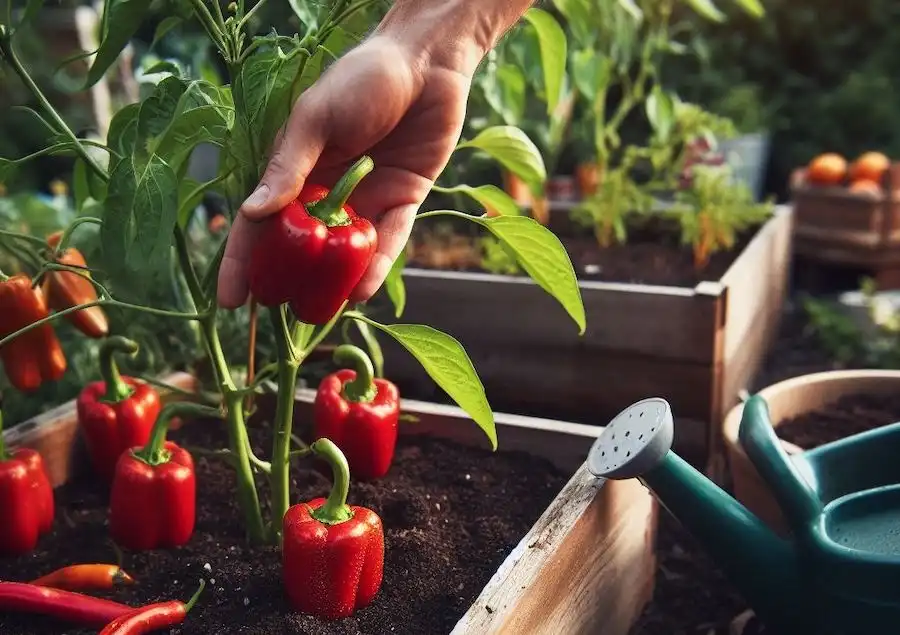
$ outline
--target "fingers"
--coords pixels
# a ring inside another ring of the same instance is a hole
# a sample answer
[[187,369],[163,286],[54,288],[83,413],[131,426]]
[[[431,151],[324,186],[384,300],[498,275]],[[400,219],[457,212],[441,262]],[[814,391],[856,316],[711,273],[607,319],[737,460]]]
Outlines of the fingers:
[[293,108],[283,133],[276,139],[275,150],[256,189],[241,206],[240,213],[250,220],[256,221],[279,210],[298,195],[323,150],[327,136],[327,111],[316,96],[318,92],[313,88],[298,99]]
[[238,214],[230,231],[218,276],[217,291],[218,304],[223,308],[232,309],[239,307],[246,302],[249,292],[249,263],[256,237],[263,226],[247,220],[242,214]]
[[377,224],[378,236],[378,248],[368,269],[350,297],[350,302],[364,302],[376,293],[383,283],[397,258],[405,247],[412,229],[418,207],[418,204],[407,204],[387,211]]

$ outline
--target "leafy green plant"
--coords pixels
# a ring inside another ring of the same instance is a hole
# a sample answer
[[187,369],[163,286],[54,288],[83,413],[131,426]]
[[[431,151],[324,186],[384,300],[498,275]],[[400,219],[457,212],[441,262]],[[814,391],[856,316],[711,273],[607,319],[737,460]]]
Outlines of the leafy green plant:
[[493,237],[484,237],[478,242],[482,252],[482,257],[481,264],[482,268],[489,272],[500,275],[517,275],[521,270],[516,257],[503,242]]
[[[497,443],[494,418],[482,384],[463,346],[449,335],[422,324],[380,324],[361,311],[343,308],[327,324],[316,326],[297,321],[285,306],[259,310],[270,318],[278,356],[270,375],[260,371],[249,386],[239,386],[223,344],[215,291],[225,240],[204,263],[191,252],[187,232],[200,196],[207,191],[223,194],[233,212],[255,187],[266,164],[266,151],[287,117],[290,105],[319,75],[326,59],[339,55],[355,40],[347,26],[373,0],[336,0],[311,14],[305,5],[291,4],[305,28],[305,34],[253,36],[247,29],[265,0],[248,9],[243,0],[229,4],[226,13],[217,1],[191,0],[190,7],[227,68],[227,85],[193,77],[178,65],[164,62],[147,71],[165,75],[140,102],[126,106],[115,115],[105,143],[88,141],[75,134],[30,76],[17,51],[17,30],[41,5],[32,1],[16,23],[10,15],[0,27],[0,58],[31,92],[41,111],[35,114],[52,133],[50,144],[36,154],[75,154],[74,195],[78,218],[68,225],[57,248],[64,249],[81,232],[98,228],[100,266],[89,269],[100,299],[55,313],[1,339],[0,347],[24,332],[90,305],[150,316],[166,323],[192,325],[207,351],[229,440],[226,456],[236,473],[237,501],[250,540],[280,542],[282,519],[289,503],[294,393],[300,366],[337,325],[355,321],[398,341],[483,431],[495,448]],[[475,216],[452,210],[432,210],[418,214],[417,223],[435,217],[469,221],[506,245],[524,271],[562,306],[583,334],[586,316],[573,267],[559,239],[532,219],[515,215]],[[512,171],[541,181],[547,174],[542,159],[521,129],[497,125],[459,143],[456,153],[483,152]],[[101,43],[88,74],[88,84],[99,81],[140,25],[149,1],[105,3]],[[268,460],[258,457],[248,444],[246,400],[274,378],[278,393],[272,449]],[[192,150],[203,142],[219,146],[223,160],[219,176],[199,184],[185,176]],[[171,308],[125,300],[135,289],[171,282],[173,266],[178,266],[177,287],[185,306]],[[400,259],[384,286],[399,316],[405,301]],[[0,160],[0,178],[5,179],[32,156]],[[269,505],[261,505],[256,476],[268,481]],[[84,271],[45,261],[35,276],[60,268],[84,275]],[[487,190],[460,185],[460,191],[476,200]],[[22,233],[4,238],[32,244],[41,240]]]

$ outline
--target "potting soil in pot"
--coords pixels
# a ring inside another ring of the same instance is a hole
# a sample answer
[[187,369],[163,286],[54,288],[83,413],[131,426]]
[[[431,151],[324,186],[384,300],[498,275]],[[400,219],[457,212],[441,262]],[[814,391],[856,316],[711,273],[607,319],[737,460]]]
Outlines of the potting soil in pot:
[[845,396],[821,409],[795,417],[780,424],[776,429],[779,438],[793,443],[803,449],[810,449],[863,432],[900,421],[900,394],[875,395],[865,394]]
[[[449,633],[509,553],[569,479],[547,461],[524,454],[480,451],[438,439],[423,438],[414,440],[401,439],[391,472],[378,483],[353,482],[348,503],[370,507],[382,516],[386,534],[385,580],[374,603],[347,620],[329,623],[290,612],[282,592],[280,554],[276,548],[251,548],[245,541],[236,503],[232,470],[218,459],[196,456],[198,487],[197,527],[191,542],[181,549],[124,553],[122,567],[137,579],[139,586],[96,594],[133,605],[168,599],[188,600],[202,578],[209,583],[195,609],[177,632],[183,635],[392,634],[438,635]],[[65,565],[94,562],[116,563],[116,552],[107,537],[106,518],[107,495],[93,480],[83,479],[57,490],[57,517],[52,534],[44,537],[33,554],[0,561],[0,580],[27,581]],[[0,632],[4,635],[85,635],[97,633],[32,616],[0,614]],[[292,499],[295,503],[327,495],[331,482],[309,462],[295,463]],[[226,445],[220,422],[195,422],[169,437],[190,447],[217,448]],[[257,426],[252,428],[254,440],[269,445]]]

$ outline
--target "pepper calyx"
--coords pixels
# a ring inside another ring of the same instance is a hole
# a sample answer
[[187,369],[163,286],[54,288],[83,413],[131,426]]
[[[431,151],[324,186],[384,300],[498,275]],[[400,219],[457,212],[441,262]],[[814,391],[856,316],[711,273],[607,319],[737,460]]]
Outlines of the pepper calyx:
[[374,170],[374,162],[369,156],[363,156],[343,175],[325,197],[313,203],[306,204],[305,208],[310,215],[320,220],[329,228],[334,227],[350,225],[352,221],[345,206],[352,193],[364,177]]
[[101,397],[100,401],[108,403],[120,403],[133,395],[135,389],[123,380],[115,360],[115,354],[120,353],[133,357],[139,352],[139,345],[134,341],[122,336],[113,336],[106,339],[100,348],[99,354],[100,358],[100,371],[105,384],[105,394]]
[[344,344],[337,347],[333,354],[333,361],[338,365],[344,367],[350,367],[356,372],[356,378],[343,383],[341,393],[346,400],[355,403],[368,403],[375,399],[378,393],[378,388],[374,381],[375,376],[374,367],[368,355],[361,349],[353,345]]
[[353,518],[353,511],[346,502],[349,491],[350,477],[349,466],[346,458],[337,445],[327,438],[321,438],[311,444],[310,449],[314,455],[326,460],[332,469],[333,477],[333,485],[328,497],[320,507],[310,510],[311,517],[318,521],[328,525],[334,525],[349,521]]

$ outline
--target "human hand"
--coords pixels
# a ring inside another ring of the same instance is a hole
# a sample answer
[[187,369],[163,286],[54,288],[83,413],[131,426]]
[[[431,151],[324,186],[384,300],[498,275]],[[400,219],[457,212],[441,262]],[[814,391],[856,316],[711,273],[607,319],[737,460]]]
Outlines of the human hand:
[[422,56],[387,35],[376,34],[335,63],[320,79],[297,100],[282,134],[278,138],[258,188],[241,206],[230,233],[218,277],[218,303],[225,308],[237,308],[247,300],[249,288],[248,273],[251,253],[262,228],[260,221],[273,214],[297,196],[307,180],[328,186],[333,185],[352,163],[364,153],[374,158],[375,170],[360,183],[348,202],[357,213],[372,220],[378,232],[378,248],[371,264],[349,299],[353,302],[365,301],[378,290],[407,242],[417,210],[448,161],[461,133],[471,79],[469,74],[444,65],[431,56]]

